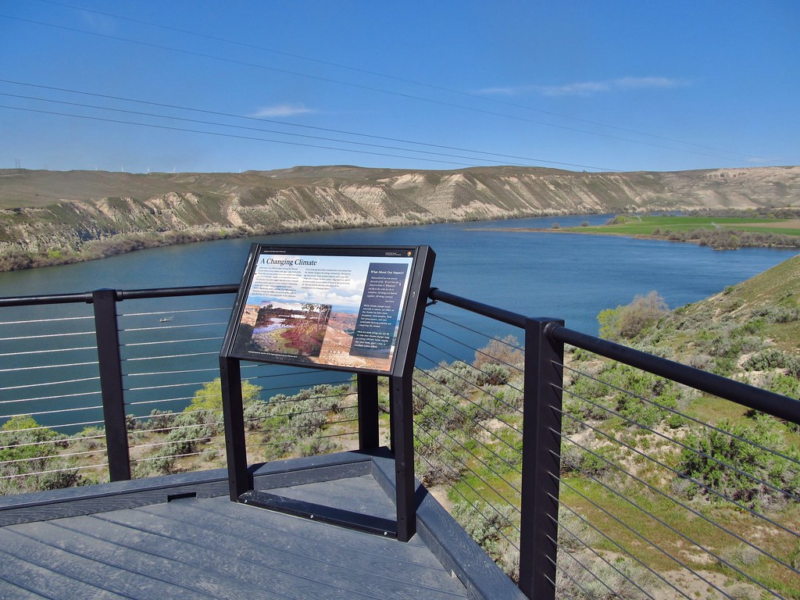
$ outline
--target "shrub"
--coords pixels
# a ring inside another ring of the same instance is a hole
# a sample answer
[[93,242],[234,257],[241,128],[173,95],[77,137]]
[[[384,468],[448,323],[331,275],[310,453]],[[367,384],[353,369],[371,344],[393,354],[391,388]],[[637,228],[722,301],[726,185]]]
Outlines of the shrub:
[[624,339],[633,339],[668,313],[668,308],[663,298],[653,291],[645,296],[637,295],[629,305],[619,306],[615,309],[607,309],[600,312],[597,318],[600,324],[600,336],[606,339],[617,341]]
[[[189,406],[184,410],[191,411],[207,410],[222,414],[222,402],[221,379],[217,378],[212,381],[207,383],[199,390],[194,395]],[[245,379],[242,383],[242,398],[245,405],[260,399],[260,392],[262,388],[252,384]]]
[[[776,419],[763,415],[757,415],[753,422],[733,424],[725,420],[717,426],[718,430],[707,428],[690,432],[685,441],[687,447],[681,453],[679,468],[684,475],[699,481],[732,499],[754,506],[772,502],[781,503],[785,498],[800,495],[800,471],[795,467],[800,454],[796,448],[788,445],[783,439],[784,426]],[[763,450],[763,446],[789,457],[785,458],[775,453]],[[709,494],[713,501],[718,496]],[[760,482],[768,482],[768,486]]]
[[507,369],[500,365],[496,364],[487,364],[480,372],[477,376],[477,385],[481,386],[492,385],[503,385],[507,383],[510,377]]
[[457,502],[453,505],[452,514],[455,520],[460,523],[467,533],[494,559],[499,559],[503,553],[503,545],[500,541],[503,537],[503,530],[511,526],[510,516],[513,510],[508,504],[495,507],[484,502],[476,502],[472,504],[465,502]]
[[509,335],[503,338],[496,338],[490,341],[488,345],[475,352],[475,358],[473,362],[474,367],[482,370],[485,364],[497,364],[505,366],[520,367],[524,366],[524,354],[517,339],[513,335]]

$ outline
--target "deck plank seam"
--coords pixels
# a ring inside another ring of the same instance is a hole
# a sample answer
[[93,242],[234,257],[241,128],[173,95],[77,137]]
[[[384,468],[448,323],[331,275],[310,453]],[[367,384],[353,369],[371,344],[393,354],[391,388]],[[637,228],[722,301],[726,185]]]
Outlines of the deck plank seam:
[[[342,565],[297,552],[266,544],[258,544],[246,539],[246,543],[254,549],[266,546],[276,553],[293,556],[304,560],[339,569],[343,569],[353,573],[369,575],[373,578],[380,577],[380,579],[403,584],[408,584],[407,580],[384,575],[377,575],[373,570],[366,570],[355,567]],[[90,517],[145,533],[159,536],[171,540],[176,540],[174,537],[131,525],[115,520],[109,519],[107,513]],[[452,595],[459,596],[449,590],[420,583],[414,583],[415,587]],[[216,532],[237,541],[242,542],[240,538],[218,528],[214,527]],[[215,547],[182,540],[178,540],[197,547],[213,551]],[[425,570],[434,573],[442,570],[432,567],[421,567]],[[183,521],[161,517],[171,522],[183,524]],[[259,563],[253,563],[262,568],[272,568]],[[236,557],[246,562],[253,562],[246,558]],[[203,529],[208,529],[210,524],[206,522]],[[277,569],[273,569],[280,572],[294,573]],[[392,559],[391,562],[396,563],[401,561]],[[151,513],[147,513],[151,516],[159,516]]]
[[[265,570],[283,574],[289,577],[305,580],[322,588],[330,588],[339,590],[348,594],[361,596],[379,600],[386,597],[361,590],[355,590],[352,586],[346,587],[330,583],[330,577],[312,577],[304,575],[298,575],[296,571],[283,569],[254,560],[241,555],[235,557],[238,562],[244,563],[259,569],[263,572]],[[211,554],[223,555],[225,554],[212,547],[203,546],[184,539],[179,539],[168,535],[151,532],[122,524],[114,523],[121,526],[138,531],[146,535],[159,537],[180,545],[186,545]],[[122,547],[134,552],[143,552],[159,557],[164,555],[151,553],[133,545],[115,541],[110,541],[102,537],[76,529],[63,527],[69,531]],[[454,597],[453,593],[420,585],[413,585],[416,589],[424,588]],[[224,570],[212,569],[225,579],[238,580],[229,576]],[[195,566],[192,562],[176,559],[172,561],[191,566]],[[352,572],[348,567],[335,567],[341,570]],[[98,517],[85,517],[91,519],[106,520]],[[284,554],[291,554],[286,551],[279,551]],[[396,580],[400,583],[408,584],[407,582]],[[205,566],[200,568],[207,569],[210,567]],[[376,574],[371,573],[374,579]],[[191,556],[191,552],[186,555]]]
[[[435,571],[438,570],[437,566],[413,561],[403,558],[394,558],[393,560],[417,567]],[[347,546],[325,541],[326,545],[330,545],[345,550],[368,555],[373,554],[368,550],[364,550],[351,546]],[[283,529],[272,524],[266,524],[260,523],[257,525],[260,529],[271,530],[276,530],[284,533],[288,533]],[[319,538],[307,535],[291,533],[301,539],[312,542],[318,542]],[[202,511],[219,517],[219,513],[199,507],[192,507],[193,509]],[[135,509],[149,514],[153,514],[145,509],[156,507],[142,507],[139,509]],[[372,537],[367,534],[362,535],[369,536],[365,539],[368,540]],[[294,519],[300,517],[290,517]],[[424,544],[419,544],[424,547]]]
[[[62,547],[23,533],[18,531],[13,532],[35,543],[40,544],[58,551],[87,560],[101,564],[112,569],[122,569],[114,563],[102,560],[94,556],[79,552],[69,548]],[[188,593],[199,594],[213,600],[214,597],[194,588],[188,588],[179,583],[158,577],[145,573],[128,569],[123,569],[129,572],[152,580],[176,586],[187,590]],[[80,580],[76,580],[70,576],[64,575],[64,576],[74,580],[84,582]],[[43,567],[49,569],[49,567]]]
[[[62,527],[75,534],[81,535],[117,546],[137,553],[146,554],[152,557],[199,569],[205,571],[209,568],[205,566],[200,567],[187,560],[183,560],[157,553],[148,551],[128,544],[117,542],[112,542],[95,535],[67,527]],[[211,548],[205,548],[201,546],[165,535],[144,531],[142,533],[159,537],[175,543],[191,546],[213,553],[222,554]],[[236,559],[262,569],[266,569],[294,577],[296,577],[296,573],[263,565],[250,560],[237,557]],[[241,582],[238,578],[228,575],[225,571],[214,569],[214,572],[219,575],[222,579],[234,582]],[[286,598],[292,598],[292,596],[284,595],[271,590],[271,593]],[[313,583],[319,583],[315,581],[305,577],[298,577]],[[337,588],[350,593],[352,590]],[[337,587],[326,584],[322,583],[326,587]],[[94,515],[86,518],[98,518]]]
[[[82,585],[95,588],[99,590],[115,594],[121,597],[136,600],[136,598],[109,588],[100,586],[82,579],[78,579],[71,575],[52,568],[52,565],[47,565],[41,564],[26,557],[21,557],[11,552],[4,548],[0,548],[0,553],[5,554],[25,563],[53,573]],[[38,595],[42,595],[41,591],[34,591],[30,589],[14,583],[15,586]],[[38,540],[27,538],[27,536],[21,536],[33,542],[40,543]],[[41,597],[50,598],[54,597],[46,594]],[[42,544],[48,546],[47,544]]]

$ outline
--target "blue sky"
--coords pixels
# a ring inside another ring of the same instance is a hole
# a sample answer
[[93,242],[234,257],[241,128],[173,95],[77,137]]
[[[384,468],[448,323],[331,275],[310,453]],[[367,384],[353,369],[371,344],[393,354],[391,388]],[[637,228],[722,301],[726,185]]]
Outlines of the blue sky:
[[1,0],[0,9],[0,168],[94,169],[132,172],[265,170],[303,165],[349,164],[370,167],[450,169],[474,165],[517,164],[583,170],[672,170],[800,164],[800,66],[800,4],[796,0],[629,2],[462,1],[354,2],[347,1],[223,2],[199,1]]

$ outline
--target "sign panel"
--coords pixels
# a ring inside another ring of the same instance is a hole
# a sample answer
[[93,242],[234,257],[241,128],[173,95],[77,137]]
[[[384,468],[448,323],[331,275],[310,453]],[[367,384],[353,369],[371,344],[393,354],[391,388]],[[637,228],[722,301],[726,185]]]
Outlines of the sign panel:
[[401,324],[408,299],[417,247],[305,247],[256,245],[244,280],[247,288],[238,305],[229,356],[246,360],[272,362],[305,366],[315,366],[383,373],[391,372]]

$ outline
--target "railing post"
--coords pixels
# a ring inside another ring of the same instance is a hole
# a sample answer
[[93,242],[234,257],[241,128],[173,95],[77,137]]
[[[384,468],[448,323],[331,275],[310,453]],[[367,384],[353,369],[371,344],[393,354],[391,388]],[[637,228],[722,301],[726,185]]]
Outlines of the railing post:
[[116,291],[111,289],[100,289],[91,293],[94,310],[99,367],[110,481],[130,480],[131,476],[129,450],[126,421],[116,306]]
[[394,417],[392,421],[392,451],[394,455],[396,485],[397,539],[403,542],[409,541],[416,532],[416,516],[414,464],[413,413],[412,390],[412,370],[408,369],[403,375],[390,377],[390,394],[391,412]]
[[520,544],[520,574],[519,587],[526,596],[538,600],[555,599],[558,521],[558,511],[563,371],[563,343],[552,340],[546,334],[554,324],[563,325],[563,321],[552,319],[527,319],[525,330],[525,377],[523,408],[524,414],[523,431]]
[[248,470],[246,441],[240,363],[238,359],[227,357],[220,357],[221,388],[223,403],[223,415],[225,434],[227,460],[229,476],[229,489],[230,499],[236,503],[241,495],[250,490],[255,489],[252,475]]
[[359,450],[365,450],[378,448],[379,442],[378,379],[376,375],[363,373],[357,373],[357,382],[358,411],[359,433]]

